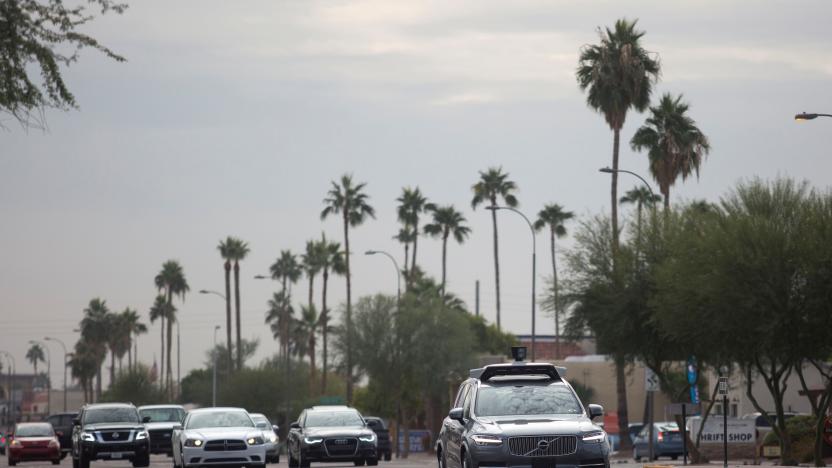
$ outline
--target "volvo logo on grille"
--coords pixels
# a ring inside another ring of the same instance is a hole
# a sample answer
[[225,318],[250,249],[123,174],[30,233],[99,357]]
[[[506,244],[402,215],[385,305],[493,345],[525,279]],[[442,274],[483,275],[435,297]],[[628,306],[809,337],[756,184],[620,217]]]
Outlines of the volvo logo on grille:
[[334,439],[334,444],[339,445],[345,445],[349,444],[349,441],[346,439],[336,439],[335,441]]
[[119,437],[119,433],[117,432],[113,432],[111,435],[112,438],[114,439],[118,439]]
[[549,441],[545,440],[540,440],[537,445],[539,450],[544,451],[547,449],[550,443]]

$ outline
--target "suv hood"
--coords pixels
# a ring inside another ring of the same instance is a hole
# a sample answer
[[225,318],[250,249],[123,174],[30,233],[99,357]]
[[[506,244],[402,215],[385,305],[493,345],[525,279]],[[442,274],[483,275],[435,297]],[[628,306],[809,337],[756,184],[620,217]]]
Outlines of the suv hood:
[[304,436],[331,437],[345,436],[350,437],[367,436],[375,433],[368,428],[356,426],[346,426],[344,427],[314,427],[306,428],[304,432]]
[[88,431],[96,431],[119,430],[141,430],[145,428],[142,424],[134,423],[97,423],[95,424],[88,424],[83,426],[83,430]]
[[474,425],[474,431],[486,434],[513,436],[536,435],[546,434],[550,435],[565,434],[573,435],[583,432],[598,431],[602,429],[583,415],[541,415],[528,417],[518,416],[482,417],[477,419]]

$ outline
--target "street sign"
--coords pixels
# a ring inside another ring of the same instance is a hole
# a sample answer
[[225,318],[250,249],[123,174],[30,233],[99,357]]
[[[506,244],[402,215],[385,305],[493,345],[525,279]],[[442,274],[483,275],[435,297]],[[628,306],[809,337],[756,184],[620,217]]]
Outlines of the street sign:
[[649,368],[645,367],[645,391],[650,392],[656,392],[660,389],[658,376]]
[[718,384],[718,394],[724,396],[728,394],[728,381],[727,377],[719,377]]

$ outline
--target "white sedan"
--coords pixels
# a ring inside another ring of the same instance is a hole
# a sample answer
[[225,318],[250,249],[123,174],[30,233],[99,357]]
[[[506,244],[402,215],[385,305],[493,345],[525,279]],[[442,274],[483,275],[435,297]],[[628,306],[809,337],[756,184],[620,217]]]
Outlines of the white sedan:
[[205,408],[189,411],[181,427],[176,427],[172,435],[173,449],[173,463],[175,468],[188,468],[193,466],[226,465],[246,466],[252,468],[264,468],[266,461],[266,447],[262,432],[257,428],[246,410],[239,408]]

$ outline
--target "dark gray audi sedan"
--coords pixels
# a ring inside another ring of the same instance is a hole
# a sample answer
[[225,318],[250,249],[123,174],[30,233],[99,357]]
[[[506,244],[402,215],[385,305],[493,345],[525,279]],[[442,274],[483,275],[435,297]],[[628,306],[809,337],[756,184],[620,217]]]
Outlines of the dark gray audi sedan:
[[461,384],[452,409],[444,420],[436,446],[439,468],[521,467],[528,468],[609,468],[609,448],[606,433],[591,421],[604,413],[600,405],[583,406],[573,389],[561,376],[566,370],[547,363],[514,362],[509,364],[499,364],[471,370],[471,377]]

